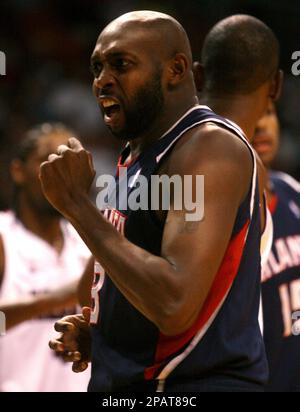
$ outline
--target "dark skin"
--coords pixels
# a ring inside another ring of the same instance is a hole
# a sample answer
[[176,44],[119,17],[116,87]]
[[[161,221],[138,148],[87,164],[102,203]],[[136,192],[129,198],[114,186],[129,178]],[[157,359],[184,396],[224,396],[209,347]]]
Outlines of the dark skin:
[[[109,26],[100,35],[91,58],[91,68],[94,75],[93,90],[95,96],[102,111],[103,111],[101,96],[111,96],[117,99],[121,106],[119,118],[113,123],[109,125],[112,131],[116,131],[124,126],[124,109],[130,105],[130,101],[137,91],[152,75],[157,66],[162,66],[162,85],[166,101],[163,112],[145,131],[130,142],[132,156],[136,156],[174,124],[172,119],[181,117],[189,107],[197,104],[198,100],[194,93],[193,78],[190,53],[184,52],[186,46],[181,34],[174,30],[176,37],[171,44],[163,48],[157,46],[160,40],[160,36],[153,28],[150,35],[148,29],[143,28],[143,24],[136,21],[126,23],[122,22]],[[174,57],[174,51],[172,45],[175,41],[179,41],[178,51]],[[177,85],[184,75],[188,81],[183,82],[179,89]],[[168,93],[168,88],[173,88],[172,93]],[[185,99],[181,97],[186,94]],[[152,50],[156,50],[155,55]]]
[[57,145],[66,143],[71,136],[68,134],[58,133],[60,134],[51,134],[41,138],[38,142],[36,149],[30,154],[28,159],[24,162],[17,160],[13,160],[11,167],[11,175],[14,182],[19,188],[18,207],[18,216],[20,220],[27,229],[45,241],[52,246],[60,253],[63,247],[63,237],[60,225],[61,216],[56,212],[46,199],[42,191],[38,176],[39,172],[40,163],[45,160]]
[[[62,146],[41,167],[41,181],[46,197],[74,226],[117,287],[132,305],[157,326],[162,333],[170,336],[182,333],[194,323],[202,307],[225,254],[239,207],[247,195],[251,184],[253,164],[249,150],[237,137],[213,124],[207,124],[195,128],[185,134],[165,162],[160,172],[170,175],[205,175],[205,220],[198,222],[186,222],[185,217],[186,210],[176,211],[172,206],[165,219],[161,256],[155,256],[135,245],[119,234],[111,224],[107,222],[88,198],[88,192],[94,177],[94,172],[90,156],[77,140],[71,139],[67,146]],[[157,139],[185,112],[197,102],[196,91],[191,73],[189,50],[184,50],[170,58],[161,57],[162,73],[162,86],[164,94],[164,109],[151,128],[151,133],[147,132],[130,143],[134,155],[141,153],[152,140]],[[122,47],[125,55],[127,48],[139,59],[146,62],[146,66],[137,64],[124,73],[118,73],[107,61],[110,48],[115,49],[119,42],[118,23],[100,36],[93,55],[103,63],[104,72],[100,72],[94,83],[94,92],[109,85],[112,94],[119,97],[122,89],[122,100],[129,99],[135,88],[141,86],[132,80],[146,81],[151,72],[150,67],[154,65],[152,49],[139,43],[140,36],[132,36],[130,25],[122,25]],[[75,342],[73,323],[77,320],[73,318],[56,323],[56,330],[63,333],[60,339],[51,341],[50,347],[76,363],[76,371],[84,370],[88,358],[82,355],[83,348]],[[126,122],[122,112],[111,125],[120,129]],[[157,33],[147,28],[145,34],[157,43]],[[157,44],[163,44],[162,40],[155,45],[159,53],[163,53]],[[216,190],[221,183],[222,188],[216,197]],[[77,358],[80,353],[82,363]]]
[[[52,207],[45,198],[43,194],[38,176],[39,169],[41,161],[45,160],[58,144],[62,144],[68,141],[69,135],[60,134],[56,135],[52,134],[41,138],[38,142],[37,147],[25,162],[18,160],[14,160],[11,165],[11,176],[14,181],[19,187],[18,210],[18,218],[28,230],[51,245],[59,254],[62,250],[63,246],[63,236],[60,225],[61,216],[57,213],[48,213]],[[6,316],[6,326],[7,330],[29,319],[39,316],[45,315],[51,312],[75,306],[77,302],[77,287],[78,281],[70,283],[63,288],[47,293],[23,298],[16,301],[4,300],[0,301],[0,311],[4,312]],[[5,251],[3,246],[3,242],[0,235],[0,288],[4,277],[5,269]]]
[[[251,144],[254,135],[256,125],[270,103],[278,100],[280,96],[283,82],[283,73],[279,70],[275,70],[273,76],[251,93],[243,94],[232,94],[224,95],[217,92],[211,93],[204,92],[205,75],[203,66],[198,62],[194,62],[194,71],[196,86],[201,95],[201,103],[207,105],[215,112],[239,125]],[[260,192],[260,203],[264,205],[264,194],[262,189],[268,187],[266,170],[259,156],[255,152],[257,161]],[[263,232],[265,226],[265,211],[263,207],[261,209],[261,227]]]
[[280,141],[279,136],[280,132],[280,128],[275,106],[274,103],[270,102],[266,112],[257,123],[254,136],[253,135],[252,143],[257,152],[264,164],[267,169],[271,169],[271,165],[279,150]]
[[[269,171],[272,163],[278,152],[279,148],[280,140],[279,138],[280,128],[275,106],[274,103],[270,102],[267,109],[266,113],[259,120],[256,126],[255,132],[252,143],[268,172]],[[273,194],[271,190],[270,184],[270,180],[268,177],[268,183],[266,189],[268,201],[272,199]]]
[[94,259],[95,258],[91,257],[87,265],[83,274],[80,279],[79,284],[78,282],[77,294],[79,302],[82,307],[90,307],[91,305],[91,289],[94,273]]
[[[48,213],[44,213],[44,210],[51,207],[43,195],[38,177],[39,169],[41,161],[44,161],[57,145],[68,141],[69,135],[63,136],[55,136],[51,135],[40,140],[36,149],[25,162],[17,159],[13,160],[10,166],[11,176],[15,184],[19,186],[18,212],[20,220],[27,229],[53,246],[59,253],[62,249],[63,245],[63,239],[60,226],[60,217],[57,213],[52,215]],[[3,244],[0,235],[0,287],[4,272],[5,258]]]
[[61,311],[68,307],[74,307],[77,303],[77,289],[78,281],[74,281],[63,287],[46,293],[17,299],[13,301],[9,300],[2,300],[0,303],[0,311],[6,314],[6,331],[28,320],[57,311]]

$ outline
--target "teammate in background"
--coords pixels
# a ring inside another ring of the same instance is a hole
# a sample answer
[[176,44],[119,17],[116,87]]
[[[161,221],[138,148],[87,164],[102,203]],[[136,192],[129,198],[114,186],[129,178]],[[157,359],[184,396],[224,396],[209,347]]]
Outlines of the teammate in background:
[[89,376],[87,372],[79,377],[73,374],[60,359],[54,356],[47,346],[55,320],[68,310],[72,313],[77,302],[76,291],[79,277],[83,271],[90,253],[70,224],[62,219],[60,214],[50,205],[43,195],[38,177],[39,166],[58,145],[67,142],[72,134],[63,124],[44,124],[29,131],[21,144],[11,165],[11,174],[15,187],[15,202],[13,210],[0,213],[0,309],[6,314],[8,331],[5,336],[0,338],[0,391],[38,391],[86,391]]
[[274,239],[271,253],[262,273],[262,293],[264,328],[264,337],[270,372],[270,379],[266,390],[274,392],[284,391],[289,392],[300,391],[300,359],[299,355],[300,337],[294,335],[295,331],[298,335],[296,322],[300,315],[293,316],[293,313],[300,310],[300,184],[287,174],[280,172],[271,171],[271,165],[279,149],[279,123],[274,105],[270,104],[267,112],[257,124],[253,142],[254,147],[268,170],[268,183],[267,190],[269,207],[272,213],[274,229]]
[[[220,21],[211,29],[205,39],[201,55],[201,62],[194,62],[194,72],[197,89],[200,93],[200,99],[202,103],[207,105],[218,114],[236,123],[243,130],[249,142],[253,136],[258,115],[267,104],[269,100],[275,101],[280,97],[283,74],[278,68],[279,64],[279,44],[273,32],[261,21],[249,15],[234,15]],[[265,208],[261,206],[262,230],[268,229],[262,243],[266,244],[265,251],[267,254],[271,243],[267,240],[273,230],[269,220],[267,229],[263,224]],[[265,169],[259,157],[255,155],[259,170],[260,186],[265,188],[267,180]],[[264,197],[261,193],[260,205],[265,205]],[[271,78],[271,87],[266,81]]]
[[[93,292],[94,306],[91,314],[92,352],[92,376],[89,387],[91,391],[139,390],[154,391],[253,391],[261,389],[267,377],[267,368],[262,338],[258,323],[260,280],[260,213],[255,154],[238,126],[215,114],[207,107],[198,105],[192,70],[192,56],[186,33],[176,20],[169,16],[154,12],[145,11],[129,13],[112,22],[100,35],[92,56],[92,68],[94,75],[94,92],[103,113],[105,122],[115,136],[129,142],[121,156],[119,166],[127,167],[128,178],[143,175],[149,182],[152,175],[205,175],[205,219],[197,222],[186,222],[186,210],[175,210],[173,203],[169,212],[146,210],[105,210],[109,223],[88,199],[88,193],[94,174],[90,156],[76,139],[70,139],[68,146],[60,146],[41,167],[41,181],[48,200],[73,224],[97,259]],[[249,52],[267,53],[268,57],[262,73],[253,73],[249,83],[255,82],[256,105],[252,112],[245,115],[247,133],[254,132],[250,122],[256,123],[266,109],[269,96],[276,97],[280,84],[278,72],[278,49],[272,46],[276,41],[273,34],[263,23],[250,21],[250,27],[258,25],[265,38]],[[79,371],[85,368],[90,347],[78,343],[78,338],[89,333],[89,325],[80,317],[73,316],[64,319],[55,326],[63,333],[60,339],[51,341],[51,347],[70,361],[81,354],[81,360],[72,366]],[[133,188],[128,185],[125,200]],[[233,18],[231,24],[234,30],[236,22]],[[111,223],[120,229],[120,234]]]

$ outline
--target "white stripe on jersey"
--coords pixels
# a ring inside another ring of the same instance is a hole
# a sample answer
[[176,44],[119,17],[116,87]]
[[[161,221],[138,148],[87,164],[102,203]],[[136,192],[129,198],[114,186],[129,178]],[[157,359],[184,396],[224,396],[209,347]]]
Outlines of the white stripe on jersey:
[[[253,170],[252,187],[252,191],[250,211],[252,217],[254,206],[255,192],[256,188],[257,168],[256,157],[253,149],[241,128],[233,122],[227,119],[223,120],[214,118],[208,118],[201,121],[195,123],[184,130],[175,138],[165,150],[156,157],[156,162],[159,163],[160,161],[166,154],[170,149],[178,140],[185,133],[196,126],[209,122],[217,124],[221,124],[225,126],[230,129],[237,134],[246,145],[249,149],[253,159],[253,163],[254,167]],[[208,106],[199,106],[194,107],[187,112],[180,120],[189,114],[194,110],[201,108],[205,108],[211,110]],[[168,132],[164,134],[164,136],[172,130],[173,130],[177,123],[170,128]]]
[[274,172],[274,176],[277,177],[283,181],[287,184],[293,189],[297,192],[300,193],[300,183],[295,179],[291,176],[283,172]]
[[158,382],[157,392],[164,392],[165,381],[172,371],[189,355],[199,342],[205,334],[215,319],[228,295],[231,289],[229,289],[221,302],[202,329],[198,331],[198,332],[194,337],[190,343],[183,352],[170,361],[164,368],[161,372],[158,377],[159,383]]
[[[250,208],[250,221],[252,218],[254,210],[257,176],[257,168],[256,157],[253,149],[247,139],[241,128],[231,121],[228,122],[211,117],[195,123],[180,133],[170,144],[165,150],[156,157],[157,164],[162,158],[178,140],[184,133],[198,125],[210,122],[212,123],[225,125],[227,129],[231,129],[246,145],[249,149],[253,160],[253,165]],[[162,392],[164,389],[165,381],[172,371],[188,356],[203,337],[213,322],[220,310],[229,293],[231,288],[229,288],[222,300],[211,316],[204,326],[198,332],[191,341],[184,351],[171,360],[163,369],[157,378],[158,382],[157,392]],[[197,106],[188,111],[184,117],[195,109],[203,108],[203,106]],[[249,225],[244,241],[244,245],[247,240],[250,227]],[[168,131],[168,132],[172,130],[176,124]],[[211,110],[207,105],[205,108]]]

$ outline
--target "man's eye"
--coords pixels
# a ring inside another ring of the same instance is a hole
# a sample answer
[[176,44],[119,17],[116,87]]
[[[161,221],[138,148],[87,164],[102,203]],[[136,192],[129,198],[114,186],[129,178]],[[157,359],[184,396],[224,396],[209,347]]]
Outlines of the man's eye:
[[102,69],[102,64],[98,62],[93,62],[95,63],[92,63],[90,68],[92,73],[95,78],[99,77],[100,74]]
[[123,59],[117,59],[114,64],[114,66],[118,69],[126,69],[128,67],[129,63],[127,60]]

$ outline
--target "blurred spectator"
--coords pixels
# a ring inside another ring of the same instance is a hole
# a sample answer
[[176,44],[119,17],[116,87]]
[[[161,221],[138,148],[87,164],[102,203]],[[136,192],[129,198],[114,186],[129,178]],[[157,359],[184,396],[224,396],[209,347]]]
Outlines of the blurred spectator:
[[0,392],[39,392],[86,391],[89,378],[89,373],[79,376],[71,371],[69,367],[53,355],[48,346],[48,342],[53,333],[53,324],[63,315],[76,312],[78,281],[91,254],[73,227],[61,218],[58,212],[51,206],[43,195],[38,176],[40,163],[46,160],[49,154],[53,153],[59,144],[67,144],[67,140],[73,133],[61,124],[44,124],[29,131],[17,151],[11,166],[11,173],[14,184],[14,206],[10,211],[0,212],[0,310],[5,313],[8,330],[6,336],[0,338]]

